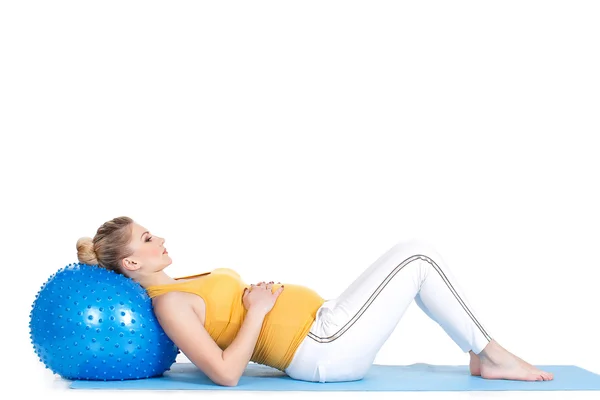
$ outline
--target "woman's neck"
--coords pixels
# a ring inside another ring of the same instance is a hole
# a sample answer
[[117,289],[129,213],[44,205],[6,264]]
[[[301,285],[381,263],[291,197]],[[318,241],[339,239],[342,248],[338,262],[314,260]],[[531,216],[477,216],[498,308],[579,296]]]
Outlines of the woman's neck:
[[169,276],[163,271],[159,271],[150,275],[137,277],[135,280],[144,288],[147,288],[151,286],[155,286],[175,283],[177,281]]

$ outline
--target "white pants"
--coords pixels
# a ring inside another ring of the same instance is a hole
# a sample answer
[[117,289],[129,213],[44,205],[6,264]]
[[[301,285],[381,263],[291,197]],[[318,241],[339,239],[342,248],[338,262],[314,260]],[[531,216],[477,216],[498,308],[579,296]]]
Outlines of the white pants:
[[473,314],[462,291],[445,262],[430,244],[418,239],[402,240],[381,256],[369,267],[336,299],[328,300],[319,309],[314,323],[309,333],[300,345],[285,373],[294,379],[316,382],[333,382],[361,380],[368,371],[379,350],[394,330],[413,299],[426,314],[441,326],[450,337],[465,353],[471,350],[478,355],[492,339]]

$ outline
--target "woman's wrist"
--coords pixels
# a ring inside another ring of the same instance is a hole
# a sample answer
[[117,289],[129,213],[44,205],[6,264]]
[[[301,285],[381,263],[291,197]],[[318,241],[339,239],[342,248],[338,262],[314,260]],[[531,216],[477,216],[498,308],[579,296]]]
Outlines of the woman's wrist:
[[247,310],[246,318],[247,317],[250,315],[264,318],[265,317],[267,313],[262,309],[259,307],[255,307],[257,306],[253,307]]

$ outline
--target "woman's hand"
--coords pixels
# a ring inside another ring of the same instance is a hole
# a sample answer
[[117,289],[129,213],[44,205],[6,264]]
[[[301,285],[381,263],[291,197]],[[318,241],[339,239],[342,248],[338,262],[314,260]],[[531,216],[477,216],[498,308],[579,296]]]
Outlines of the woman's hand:
[[252,284],[250,289],[246,288],[244,289],[244,293],[242,297],[244,306],[247,310],[254,309],[264,312],[265,315],[269,313],[273,307],[277,299],[284,289],[283,285],[273,293],[272,290],[273,281],[269,282],[270,283],[261,282],[257,285]]

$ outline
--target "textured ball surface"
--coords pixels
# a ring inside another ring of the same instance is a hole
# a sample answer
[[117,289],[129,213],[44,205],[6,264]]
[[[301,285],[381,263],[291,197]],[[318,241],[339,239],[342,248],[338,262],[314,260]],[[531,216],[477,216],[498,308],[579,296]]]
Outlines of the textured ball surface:
[[144,288],[132,279],[97,266],[76,263],[60,269],[43,284],[32,305],[29,327],[34,350],[46,367],[66,379],[105,380],[139,379],[161,375],[174,363],[179,350],[163,331],[153,312],[151,301]]

